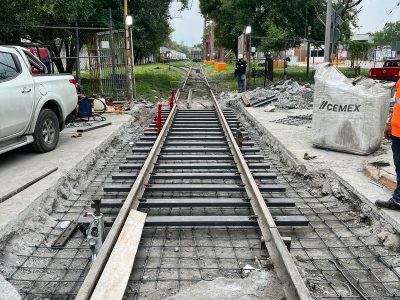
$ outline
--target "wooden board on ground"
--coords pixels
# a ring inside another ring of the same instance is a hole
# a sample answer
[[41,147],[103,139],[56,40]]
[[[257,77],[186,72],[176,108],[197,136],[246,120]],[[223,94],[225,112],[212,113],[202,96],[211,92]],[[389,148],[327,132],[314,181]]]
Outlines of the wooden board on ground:
[[131,210],[115,245],[94,291],[91,298],[95,300],[105,299],[110,300],[122,299],[125,292],[132,269],[138,248],[146,218],[146,214],[135,210]]

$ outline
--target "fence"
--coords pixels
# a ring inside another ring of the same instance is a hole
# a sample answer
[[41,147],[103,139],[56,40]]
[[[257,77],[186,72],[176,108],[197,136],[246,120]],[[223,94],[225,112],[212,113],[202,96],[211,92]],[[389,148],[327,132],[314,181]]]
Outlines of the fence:
[[111,30],[107,32],[99,32],[93,35],[88,43],[87,47],[89,56],[90,76],[92,89],[103,95],[112,95],[114,99],[126,98],[127,89],[127,68],[125,56],[125,45],[124,30]]
[[106,97],[111,97],[115,100],[125,100],[127,96],[127,65],[125,57],[125,45],[124,30],[114,30],[112,21],[109,17],[109,27],[85,27],[78,24],[66,26],[41,25],[35,26],[22,25],[0,24],[3,28],[0,32],[0,44],[13,45],[18,45],[26,47],[47,65],[49,70],[53,73],[72,73],[81,85],[82,89],[85,94],[97,94]]

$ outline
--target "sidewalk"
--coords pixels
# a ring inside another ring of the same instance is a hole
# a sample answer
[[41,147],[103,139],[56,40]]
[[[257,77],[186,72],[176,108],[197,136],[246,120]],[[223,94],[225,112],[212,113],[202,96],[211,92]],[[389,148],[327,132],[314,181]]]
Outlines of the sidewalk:
[[[290,116],[311,114],[313,110],[280,110],[273,112],[264,112],[262,108],[245,108],[241,103],[239,109],[245,113],[247,118],[254,120],[261,127],[269,140],[283,150],[283,156],[298,169],[304,168],[306,171],[331,170],[335,177],[345,186],[347,190],[356,195],[361,201],[369,206],[372,210],[386,221],[398,231],[400,231],[400,211],[384,210],[377,209],[374,203],[377,199],[385,200],[391,198],[391,190],[385,186],[393,187],[397,179],[392,175],[395,174],[392,159],[392,152],[390,148],[390,143],[384,143],[380,149],[374,154],[367,156],[361,156],[315,148],[312,145],[311,138],[312,134],[311,123],[297,126],[272,122]],[[303,159],[306,153],[310,156],[316,156],[314,159],[308,160]],[[380,168],[381,162],[389,162],[390,166]]]
[[82,137],[72,138],[79,128],[67,128],[60,133],[60,139],[57,148],[51,152],[40,154],[32,152],[28,149],[22,148],[0,155],[0,198],[16,190],[49,171],[57,167],[57,171],[51,174],[0,204],[0,238],[13,231],[16,226],[30,216],[31,210],[35,208],[45,210],[39,204],[60,185],[68,174],[72,174],[84,170],[96,159],[96,153],[110,144],[112,140],[131,119],[131,115],[126,114],[122,115],[106,115],[108,122],[113,122],[109,126],[82,133]]

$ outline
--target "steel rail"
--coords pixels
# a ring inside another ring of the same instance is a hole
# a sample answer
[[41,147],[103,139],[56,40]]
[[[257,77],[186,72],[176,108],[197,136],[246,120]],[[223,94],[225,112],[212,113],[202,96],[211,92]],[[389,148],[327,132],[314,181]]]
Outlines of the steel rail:
[[188,72],[187,73],[186,79],[185,80],[181,88],[182,91],[184,91],[185,87],[189,77],[190,77],[190,76],[193,66],[191,65]]
[[306,300],[311,299],[311,295],[302,278],[297,268],[291,255],[283,241],[279,232],[276,224],[265,202],[257,184],[234,137],[232,132],[222,110],[219,105],[202,67],[200,67],[205,82],[212,96],[216,110],[226,136],[230,148],[246,190],[250,200],[253,211],[258,216],[257,221],[265,241],[268,252],[274,265],[275,269],[283,287],[285,294],[288,300]]
[[[103,271],[111,254],[113,248],[117,241],[129,214],[130,210],[137,210],[139,204],[139,200],[143,195],[158,158],[174,119],[177,111],[177,100],[179,100],[180,90],[178,90],[175,96],[175,103],[164,125],[138,175],[133,185],[108,234],[94,263],[92,265],[80,288],[76,297],[77,300],[86,300],[90,298]],[[189,77],[191,68],[183,84],[185,85]]]

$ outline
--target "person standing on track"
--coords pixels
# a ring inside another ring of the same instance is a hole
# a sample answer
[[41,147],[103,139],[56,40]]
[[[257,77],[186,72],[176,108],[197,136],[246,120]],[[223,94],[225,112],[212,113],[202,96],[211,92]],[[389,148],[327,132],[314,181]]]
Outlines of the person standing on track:
[[241,54],[238,55],[238,60],[236,64],[235,72],[235,76],[237,77],[238,86],[238,90],[240,93],[244,92],[244,89],[246,77],[246,72],[247,64],[245,60],[243,60],[243,55]]
[[384,134],[385,138],[392,141],[392,147],[393,157],[395,168],[397,180],[397,186],[391,198],[387,201],[378,200],[374,203],[377,207],[397,210],[400,210],[400,78],[396,84],[395,102],[392,115],[389,117]]

